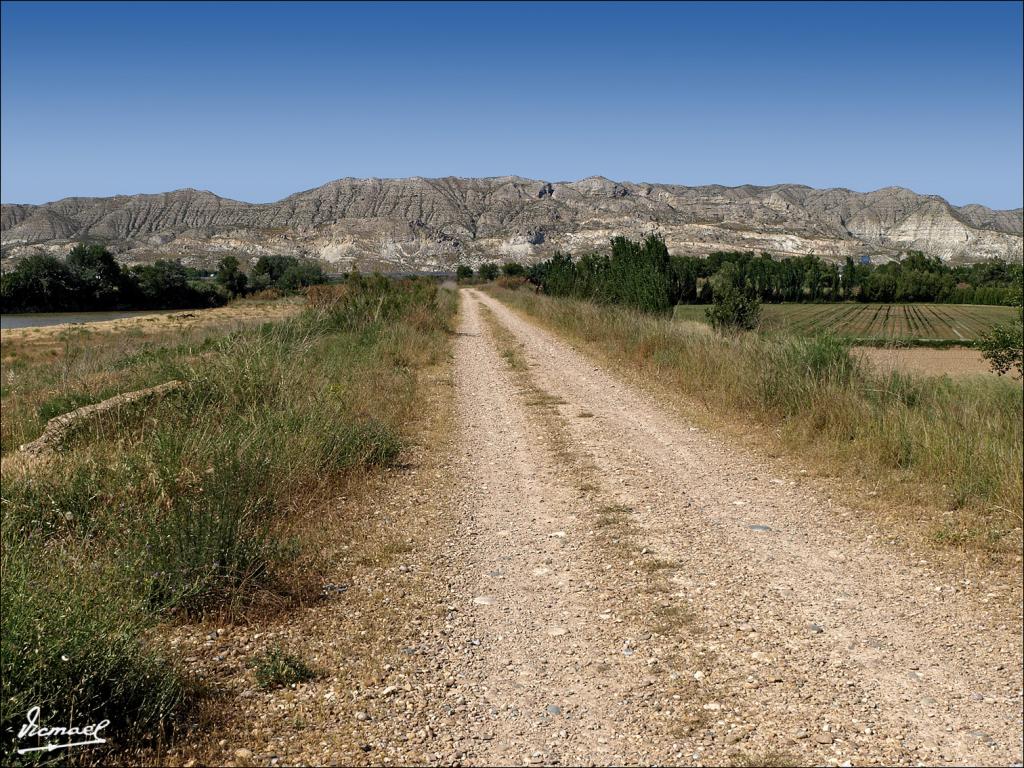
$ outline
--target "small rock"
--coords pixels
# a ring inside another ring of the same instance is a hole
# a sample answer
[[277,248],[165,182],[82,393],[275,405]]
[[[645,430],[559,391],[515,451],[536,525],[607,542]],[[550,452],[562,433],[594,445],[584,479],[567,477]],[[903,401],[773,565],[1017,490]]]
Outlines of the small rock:
[[549,705],[546,709],[547,713],[551,715],[560,715],[562,711],[560,706],[556,705]]
[[812,623],[807,625],[807,630],[812,634],[820,634],[824,631],[822,627],[816,623]]
[[833,743],[834,739],[833,735],[829,732],[821,731],[814,735],[813,739],[816,743],[824,745],[829,745]]
[[251,750],[244,748],[240,748],[235,750],[234,754],[237,759],[247,760],[251,758],[253,754]]

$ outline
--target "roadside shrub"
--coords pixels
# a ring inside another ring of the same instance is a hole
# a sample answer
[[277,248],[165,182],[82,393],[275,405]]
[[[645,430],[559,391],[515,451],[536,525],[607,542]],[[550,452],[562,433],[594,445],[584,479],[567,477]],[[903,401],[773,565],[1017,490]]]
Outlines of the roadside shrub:
[[733,331],[752,330],[758,327],[760,319],[761,305],[753,289],[743,284],[736,268],[732,263],[726,262],[713,280],[713,303],[705,312],[712,326],[721,331]]
[[715,291],[712,305],[707,308],[706,314],[712,326],[721,331],[753,330],[757,328],[760,320],[760,304],[754,297],[735,287],[730,286],[721,290]]
[[1001,376],[1016,368],[1016,378],[1024,378],[1024,302],[1021,285],[1016,285],[1012,302],[1016,305],[1016,317],[1009,323],[996,325],[981,338],[978,345],[994,371]]

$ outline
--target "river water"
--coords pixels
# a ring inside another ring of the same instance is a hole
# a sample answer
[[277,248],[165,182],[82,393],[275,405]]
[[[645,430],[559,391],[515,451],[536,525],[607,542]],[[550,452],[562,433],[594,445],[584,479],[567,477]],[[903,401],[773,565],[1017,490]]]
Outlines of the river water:
[[38,327],[66,324],[79,324],[113,320],[148,315],[162,314],[163,312],[151,310],[147,311],[105,311],[83,312],[4,314],[0,315],[0,329],[8,329]]

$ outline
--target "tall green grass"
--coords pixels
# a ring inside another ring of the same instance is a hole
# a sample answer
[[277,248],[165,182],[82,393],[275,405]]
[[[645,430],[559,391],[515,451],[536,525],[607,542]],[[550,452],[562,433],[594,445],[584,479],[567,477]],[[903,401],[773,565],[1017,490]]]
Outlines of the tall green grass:
[[878,373],[850,356],[848,342],[827,335],[803,336],[752,333],[734,336],[694,332],[667,318],[567,299],[554,299],[529,293],[490,289],[497,297],[606,356],[644,374],[731,419],[743,417],[778,429],[788,448],[813,462],[827,461],[849,476],[913,486],[921,498],[938,506],[969,511],[978,521],[977,534],[992,544],[1020,526],[1022,503],[1022,413],[1022,390],[1020,384],[987,376],[958,380]]
[[242,610],[258,590],[287,590],[291,567],[306,545],[291,526],[297,512],[319,502],[352,470],[386,464],[399,455],[407,425],[414,416],[418,370],[442,358],[455,299],[429,282],[355,278],[345,285],[315,291],[303,316],[210,340],[200,351],[168,348],[123,361],[122,389],[137,379],[181,378],[188,388],[142,411],[120,410],[82,429],[60,458],[35,467],[5,460],[2,501],[2,619],[0,724],[5,759],[13,759],[13,738],[29,707],[39,704],[49,725],[111,719],[110,733],[122,744],[158,737],[187,703],[190,689],[182,672],[145,639],[156,622],[212,611]]

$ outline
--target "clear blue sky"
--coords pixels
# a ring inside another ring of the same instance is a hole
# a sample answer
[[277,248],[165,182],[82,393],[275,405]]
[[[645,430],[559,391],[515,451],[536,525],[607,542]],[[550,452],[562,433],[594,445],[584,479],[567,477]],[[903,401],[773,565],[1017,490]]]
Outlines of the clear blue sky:
[[956,204],[975,202],[1004,209],[1022,204],[1022,4],[537,4],[517,5],[137,4],[2,3],[2,201],[40,203],[66,196],[128,194],[194,187],[249,201],[270,201],[342,176],[491,176],[513,174],[556,181],[599,175],[619,180],[728,185],[792,182],[865,191],[895,184],[943,196]]

